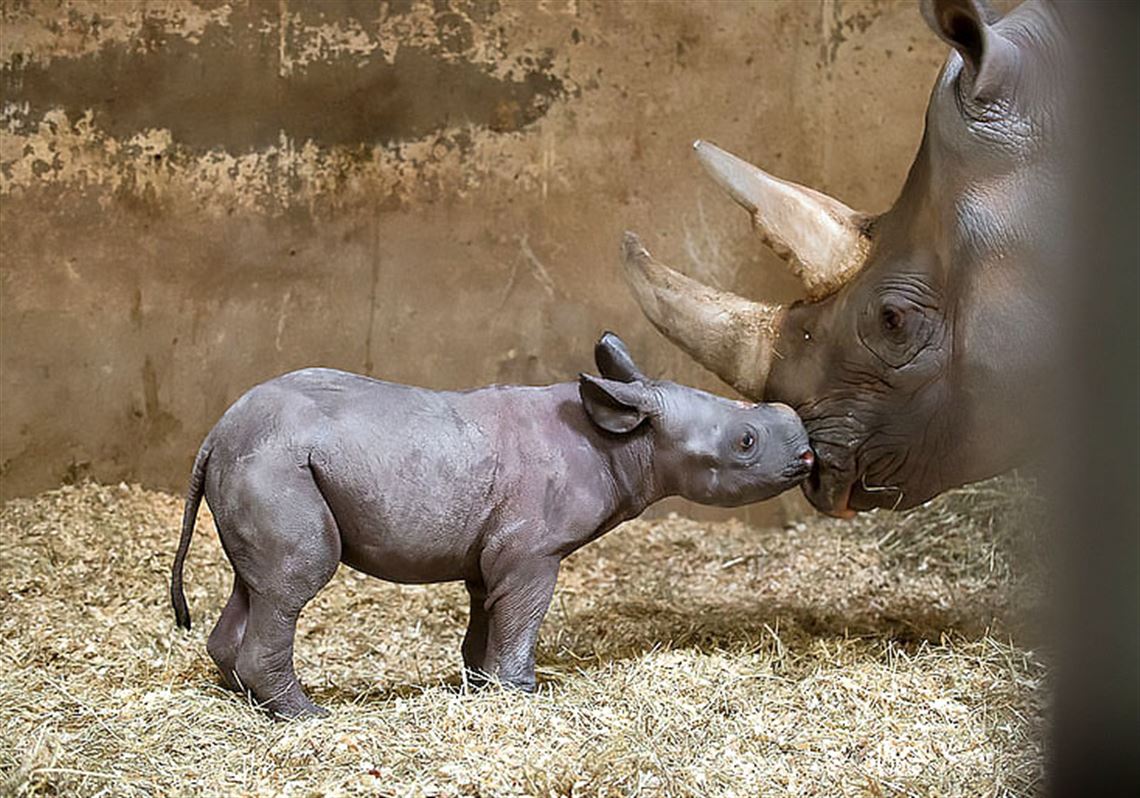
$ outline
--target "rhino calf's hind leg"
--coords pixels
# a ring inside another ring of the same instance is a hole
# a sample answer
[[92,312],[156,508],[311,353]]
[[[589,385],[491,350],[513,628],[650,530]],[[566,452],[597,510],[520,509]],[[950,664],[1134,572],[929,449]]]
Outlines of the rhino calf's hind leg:
[[296,677],[293,665],[293,651],[298,611],[281,608],[275,600],[253,594],[250,598],[250,613],[249,626],[237,658],[235,670],[244,688],[249,691],[258,704],[275,716],[283,718],[294,718],[328,715],[327,711],[313,703],[305,694]]
[[265,709],[277,717],[294,718],[328,714],[305,695],[295,675],[293,659],[296,624],[303,607],[328,583],[338,567],[341,551],[339,529],[309,470],[287,463],[281,466],[252,463],[241,482],[238,516],[229,519],[221,531],[238,579],[245,585],[248,596],[248,612],[233,669],[241,685]]
[[242,688],[238,682],[235,670],[237,657],[246,627],[249,609],[249,597],[248,590],[240,578],[235,574],[232,593],[207,641],[207,651],[221,672],[225,685],[230,689],[241,692]]

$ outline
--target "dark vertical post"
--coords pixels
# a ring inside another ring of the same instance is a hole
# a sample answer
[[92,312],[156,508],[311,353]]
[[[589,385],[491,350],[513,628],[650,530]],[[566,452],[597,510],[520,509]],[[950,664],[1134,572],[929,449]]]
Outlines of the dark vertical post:
[[1067,429],[1056,453],[1060,468],[1058,543],[1062,555],[1056,615],[1060,636],[1050,792],[1057,796],[1140,796],[1140,122],[1140,14],[1136,3],[1106,1],[1058,4],[1072,30],[1079,91],[1069,112],[1077,125],[1072,201],[1077,233],[1069,294],[1072,328],[1065,383],[1069,387],[1056,422]]

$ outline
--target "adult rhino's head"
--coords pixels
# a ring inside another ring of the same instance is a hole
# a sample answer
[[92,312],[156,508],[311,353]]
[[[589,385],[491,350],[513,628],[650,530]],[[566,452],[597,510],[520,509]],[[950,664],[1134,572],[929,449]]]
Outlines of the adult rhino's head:
[[1058,97],[1058,24],[1051,6],[1030,1],[1000,21],[973,0],[924,0],[921,10],[935,32],[953,48],[931,96],[923,142],[895,205],[879,216],[864,215],[823,194],[779,179],[709,143],[697,141],[696,155],[713,177],[750,214],[764,242],[787,260],[805,288],[806,299],[785,307],[753,301],[705,286],[655,261],[632,233],[624,241],[625,273],[646,316],[667,337],[747,397],[789,403],[802,416],[816,451],[818,468],[803,489],[816,508],[842,517],[872,507],[908,508],[948,488],[990,476],[1016,464],[1033,433],[1029,409],[1048,357],[1052,327],[1046,287],[1059,236],[1054,137]]

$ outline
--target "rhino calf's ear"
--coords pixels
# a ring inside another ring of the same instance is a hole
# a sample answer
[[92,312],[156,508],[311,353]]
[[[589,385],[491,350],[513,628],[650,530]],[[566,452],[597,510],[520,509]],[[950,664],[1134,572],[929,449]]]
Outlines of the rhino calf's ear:
[[921,8],[924,18],[935,33],[959,52],[966,66],[969,78],[972,82],[970,94],[973,99],[985,101],[997,98],[1008,75],[1012,72],[1017,56],[1016,47],[992,28],[990,23],[996,20],[996,15],[984,0],[922,0]]
[[579,394],[584,408],[592,423],[604,431],[616,434],[623,434],[634,431],[650,414],[655,403],[651,392],[639,383],[618,381],[596,378],[586,374],[579,374]]
[[604,378],[628,382],[646,379],[644,374],[637,368],[625,344],[615,333],[606,331],[594,347],[595,361],[600,372]]

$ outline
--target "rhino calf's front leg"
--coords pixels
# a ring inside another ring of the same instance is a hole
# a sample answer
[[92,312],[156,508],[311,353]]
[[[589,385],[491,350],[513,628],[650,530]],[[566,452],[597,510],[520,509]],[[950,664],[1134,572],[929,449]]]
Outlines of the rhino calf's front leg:
[[559,570],[560,558],[549,556],[540,559],[513,563],[503,575],[489,584],[489,591],[485,606],[489,613],[489,624],[484,668],[505,686],[533,693],[536,687],[535,668],[535,649],[539,628],[551,601]]
[[477,689],[486,685],[490,673],[487,666],[486,657],[490,620],[490,614],[486,607],[487,592],[482,580],[467,580],[466,585],[470,603],[469,620],[462,646],[465,682],[467,686]]

